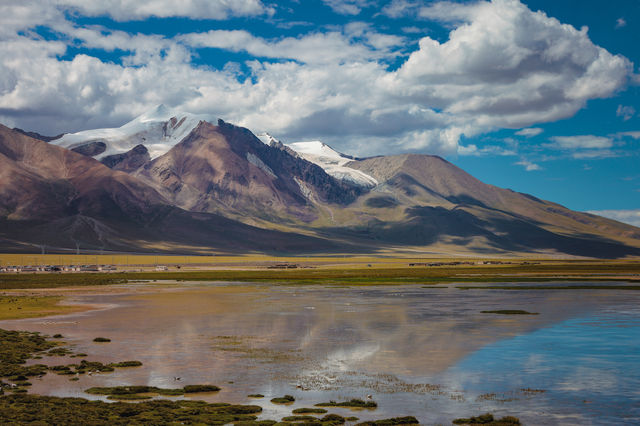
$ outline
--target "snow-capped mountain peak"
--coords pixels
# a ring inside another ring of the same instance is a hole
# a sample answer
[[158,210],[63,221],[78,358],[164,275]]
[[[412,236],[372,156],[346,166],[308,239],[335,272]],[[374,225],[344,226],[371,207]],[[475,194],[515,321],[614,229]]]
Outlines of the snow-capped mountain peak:
[[[138,145],[142,145],[148,150],[148,159],[152,160],[163,155],[189,135],[202,120],[212,123],[217,122],[217,118],[210,115],[188,113],[176,110],[160,104],[142,114],[120,127],[89,130],[64,135],[58,139],[51,141],[52,144],[80,152],[108,164],[116,157],[129,152],[138,146],[137,154],[146,156],[147,154]],[[379,183],[372,177],[347,165],[353,158],[337,151],[320,141],[296,142],[285,145],[268,133],[261,133],[256,136],[264,143],[272,146],[281,144],[288,148],[293,156],[297,155],[323,168],[326,173],[340,180],[347,181],[363,187],[374,187]]]
[[338,179],[348,181],[354,184],[370,188],[378,185],[378,181],[371,176],[360,171],[347,166],[349,162],[353,161],[353,157],[338,152],[328,145],[320,141],[309,141],[307,142],[296,142],[285,145],[297,153],[306,160],[316,164],[323,168],[326,173]]
[[172,109],[162,104],[140,115],[129,122],[118,128],[111,128],[88,130],[70,134],[66,134],[50,143],[73,150],[92,145],[91,151],[94,158],[101,160],[112,155],[122,154],[128,152],[138,145],[144,145],[147,149],[152,160],[164,154],[186,137],[201,121],[215,122],[216,118],[210,115],[186,113]]
[[[319,166],[328,174],[340,180],[347,181],[356,185],[368,188],[374,187],[379,184],[376,179],[371,176],[346,165],[355,159],[348,155],[342,154],[323,142],[317,140],[315,141],[297,142],[282,144],[302,158]],[[263,143],[273,146],[283,143],[268,133],[264,132],[256,135]]]
[[295,151],[301,154],[325,158],[326,159],[332,159],[343,164],[353,160],[352,157],[341,153],[335,150],[328,145],[320,141],[309,141],[307,142],[295,142],[287,145]]

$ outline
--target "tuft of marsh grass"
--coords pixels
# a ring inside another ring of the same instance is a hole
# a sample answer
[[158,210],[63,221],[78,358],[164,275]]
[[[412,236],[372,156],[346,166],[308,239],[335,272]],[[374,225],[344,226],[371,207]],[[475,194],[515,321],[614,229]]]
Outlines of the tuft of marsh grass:
[[404,425],[420,425],[419,421],[413,416],[408,416],[404,417],[399,417],[380,420],[374,421],[370,421],[359,423],[358,422],[357,426],[381,426]]
[[295,409],[291,412],[294,414],[323,414],[327,413],[327,409],[317,408],[297,408],[299,409]]
[[275,404],[289,404],[295,402],[295,398],[293,396],[289,395],[284,395],[283,397],[279,397],[271,399],[271,402]]
[[462,425],[469,425],[473,426],[477,425],[500,426],[513,426],[522,425],[519,419],[515,417],[511,416],[506,416],[499,419],[495,419],[491,413],[486,413],[475,417],[465,418],[461,418],[453,420],[453,424]]
[[373,401],[364,401],[360,399],[350,399],[352,400],[342,402],[338,402],[332,401],[321,403],[315,404],[316,407],[339,407],[362,408],[377,408],[377,403]]

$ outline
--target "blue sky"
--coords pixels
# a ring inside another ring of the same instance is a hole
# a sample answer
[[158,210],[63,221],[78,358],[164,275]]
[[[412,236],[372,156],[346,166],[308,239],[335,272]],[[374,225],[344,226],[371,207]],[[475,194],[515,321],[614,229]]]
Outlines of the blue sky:
[[321,140],[344,152],[361,156],[413,152],[442,155],[485,182],[561,203],[575,210],[606,211],[609,216],[640,225],[640,172],[638,164],[640,137],[640,48],[640,2],[627,0],[552,1],[548,0],[436,1],[404,0],[189,0],[180,3],[168,0],[33,0],[0,2],[0,123],[49,134],[120,125],[160,103],[189,112],[213,114],[257,132],[266,131],[285,142]]

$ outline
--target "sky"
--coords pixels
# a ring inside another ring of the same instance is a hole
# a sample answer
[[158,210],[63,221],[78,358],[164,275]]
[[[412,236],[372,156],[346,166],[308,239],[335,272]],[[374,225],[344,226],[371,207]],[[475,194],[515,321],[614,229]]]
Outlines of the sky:
[[104,127],[117,127],[161,103],[186,112],[211,114],[258,132],[267,132],[286,143],[319,139],[344,153],[360,156],[414,153],[441,155],[486,183],[527,193],[582,211],[592,211],[640,226],[640,48],[640,0],[495,0],[489,1],[349,0],[0,0],[0,123],[48,135]]

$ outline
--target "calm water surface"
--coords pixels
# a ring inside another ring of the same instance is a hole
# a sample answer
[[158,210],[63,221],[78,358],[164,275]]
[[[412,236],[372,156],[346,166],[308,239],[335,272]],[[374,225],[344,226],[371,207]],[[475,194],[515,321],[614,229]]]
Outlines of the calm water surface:
[[[294,409],[325,401],[372,397],[380,407],[374,411],[332,410],[342,415],[354,415],[362,419],[414,415],[424,424],[449,424],[453,418],[488,412],[518,416],[527,424],[640,424],[640,293],[632,291],[582,290],[460,290],[456,288],[386,287],[275,286],[231,283],[227,284],[194,283],[163,287],[149,294],[130,294],[135,287],[122,286],[122,294],[79,296],[73,302],[101,304],[105,309],[61,317],[0,322],[2,328],[36,330],[49,334],[62,333],[75,351],[89,353],[89,359],[107,362],[135,359],[144,362],[142,367],[83,377],[76,382],[51,374],[33,382],[32,393],[97,398],[82,391],[92,386],[139,385],[181,387],[187,384],[211,383],[224,388],[217,394],[197,395],[200,400],[261,404],[264,408],[262,418],[280,418]],[[481,310],[520,309],[540,314],[512,316],[481,314]],[[297,401],[292,406],[275,406],[268,399],[286,394],[294,395]],[[110,337],[113,342],[99,345],[91,340],[98,336]],[[72,363],[66,358],[49,358],[49,364]],[[264,393],[265,399],[251,400],[247,394]]]

